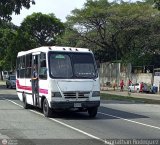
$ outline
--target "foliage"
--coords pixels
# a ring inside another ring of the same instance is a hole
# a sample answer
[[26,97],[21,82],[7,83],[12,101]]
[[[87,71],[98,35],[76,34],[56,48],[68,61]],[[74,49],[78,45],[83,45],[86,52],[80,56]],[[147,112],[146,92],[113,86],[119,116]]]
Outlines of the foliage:
[[[77,29],[79,33],[81,40],[85,42],[86,43],[94,44],[96,47],[104,49],[109,52],[109,48],[108,50],[109,45],[108,45],[107,41],[106,27],[107,23],[106,18],[107,17],[106,12],[110,5],[106,0],[104,0],[96,1],[88,0],[84,8],[80,10],[76,9],[72,11],[72,16],[68,16],[67,20],[70,25],[73,26],[73,29]],[[108,47],[106,48],[106,44]]]
[[[9,56],[12,56],[12,53],[8,53],[8,48],[11,43],[13,40],[16,34],[16,31],[15,31],[11,29],[0,29],[0,67],[5,69],[9,69],[13,66],[10,66],[10,61],[12,62],[12,60],[8,60],[7,58],[9,57],[10,58]],[[13,49],[12,52],[14,52]]]
[[57,45],[65,46],[76,47],[77,44],[79,39],[78,40],[79,37],[78,32],[75,30],[69,27],[67,23],[65,25],[65,31],[63,35],[57,38],[56,42],[56,46]]
[[155,8],[159,10],[160,10],[160,0],[154,0],[154,6],[153,4],[154,8]]
[[34,42],[30,40],[30,36],[25,32],[22,32],[18,30],[20,29],[16,26],[14,24],[3,21],[2,20],[0,27],[0,67],[1,69],[10,70],[14,70],[16,62],[16,57],[18,52],[24,50],[28,50],[25,48],[34,48],[36,46]]
[[[19,51],[23,51],[27,50],[44,45],[55,45],[79,47],[86,47],[92,49],[95,54],[96,58],[101,62],[107,61],[122,62],[126,63],[130,62],[134,65],[148,65],[156,63],[157,64],[160,51],[159,45],[160,43],[160,12],[156,9],[153,8],[152,4],[153,4],[152,0],[147,0],[144,2],[136,2],[132,3],[120,1],[119,3],[113,2],[109,2],[106,0],[87,0],[87,1],[82,9],[74,9],[71,14],[71,15],[67,17],[67,22],[64,24],[52,14],[47,15],[40,13],[34,13],[31,15],[26,17],[19,28],[11,23],[0,21],[0,68],[14,69],[15,65],[16,56]],[[0,17],[4,19],[9,20],[10,13],[5,17],[0,13]],[[6,1],[8,4],[14,1]],[[20,8],[25,5],[20,4]],[[13,8],[8,7],[9,11]],[[1,1],[0,6],[2,8],[2,3]],[[17,0],[13,2],[19,2]],[[0,9],[0,12],[4,10]],[[17,13],[21,12],[19,10]],[[29,1],[27,1],[29,5]],[[16,10],[14,9],[12,12]]]
[[115,2],[111,3],[105,0],[88,0],[83,9],[76,9],[72,11],[72,15],[68,16],[67,22],[73,30],[77,30],[79,35],[80,41],[86,43],[93,48],[97,58],[101,61],[111,61],[120,59],[126,62],[137,63],[133,60],[142,60],[145,56],[148,59],[144,59],[143,63],[149,62],[151,57],[153,53],[159,49],[158,46],[160,38],[159,31],[158,26],[159,28],[159,12],[155,9],[153,9],[151,5],[147,2],[139,2],[133,3],[123,2],[119,3],[119,4]]
[[29,9],[30,8],[30,4],[32,1],[32,4],[35,4],[34,0],[1,0],[0,5],[0,20],[5,20],[10,21],[12,19],[11,16],[13,12],[16,14],[20,14],[20,9],[21,11],[22,7]]
[[50,45],[54,45],[56,41],[56,38],[63,33],[64,29],[64,27],[63,23],[52,14],[48,15],[40,13],[34,13],[31,15],[26,17],[22,23],[20,28],[22,32],[26,32],[32,37],[30,38],[36,40],[37,46]]
[[57,38],[58,37],[62,34],[64,30],[64,26],[63,23],[61,23],[59,19],[55,18],[54,14],[46,15],[39,13],[33,13],[35,14],[29,16],[25,19],[20,27],[18,27],[10,23],[3,21],[1,21],[0,30],[0,68],[3,69],[10,70],[14,70],[16,65],[16,61],[17,53],[20,51],[24,51],[28,50],[44,45],[54,45]]

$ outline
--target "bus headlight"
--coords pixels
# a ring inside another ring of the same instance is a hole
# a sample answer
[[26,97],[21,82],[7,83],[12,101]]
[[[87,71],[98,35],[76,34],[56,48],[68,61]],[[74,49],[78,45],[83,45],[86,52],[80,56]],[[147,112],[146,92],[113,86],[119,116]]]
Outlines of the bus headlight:
[[100,95],[100,91],[93,91],[92,96],[93,97],[99,97]]
[[52,92],[51,96],[52,94],[52,97],[62,97],[62,96],[60,92]]

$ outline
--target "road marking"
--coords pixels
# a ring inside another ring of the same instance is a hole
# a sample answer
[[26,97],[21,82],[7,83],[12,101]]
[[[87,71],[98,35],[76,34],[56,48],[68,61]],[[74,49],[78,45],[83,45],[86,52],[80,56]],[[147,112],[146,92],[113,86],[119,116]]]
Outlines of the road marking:
[[101,112],[98,112],[98,114],[101,114],[107,116],[114,117],[115,118],[124,120],[130,122],[141,125],[146,126],[152,128],[154,128],[160,130],[160,127],[155,126],[143,123],[131,120],[120,117],[113,115]]
[[[56,120],[58,119],[48,118],[49,119],[53,121],[66,127],[76,131],[83,134],[92,138],[100,141],[106,144],[107,145],[107,144],[110,145],[111,145],[111,143],[106,141],[107,140],[104,140],[91,134],[86,132],[74,127],[63,122]],[[15,102],[11,100],[7,99],[4,100],[6,100],[22,108],[23,108],[23,106],[18,104],[18,103]],[[33,110],[29,109],[28,108],[29,111],[42,116],[44,117],[44,115],[43,114]]]
[[11,100],[3,98],[4,99],[22,108],[24,107],[15,102]]

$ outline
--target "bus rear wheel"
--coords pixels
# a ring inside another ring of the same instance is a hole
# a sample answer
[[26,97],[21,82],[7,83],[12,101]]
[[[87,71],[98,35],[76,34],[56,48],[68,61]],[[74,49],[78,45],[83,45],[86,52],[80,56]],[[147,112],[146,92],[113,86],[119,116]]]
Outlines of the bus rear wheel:
[[51,117],[52,113],[52,111],[50,107],[49,106],[47,99],[45,98],[43,102],[43,113],[45,117]]
[[28,105],[27,102],[26,96],[23,92],[22,97],[23,95],[23,108],[25,109],[29,109],[30,105],[29,107],[29,103]]
[[88,111],[89,117],[93,118],[97,115],[98,107],[91,107],[93,108],[88,108]]

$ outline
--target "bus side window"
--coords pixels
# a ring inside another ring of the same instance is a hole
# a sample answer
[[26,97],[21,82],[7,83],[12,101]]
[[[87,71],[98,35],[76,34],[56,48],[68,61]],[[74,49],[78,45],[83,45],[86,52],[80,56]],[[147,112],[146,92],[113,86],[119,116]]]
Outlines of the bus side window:
[[27,78],[31,78],[31,74],[32,60],[32,54],[27,54],[26,57],[26,70],[25,74],[26,72],[25,77]]
[[20,58],[20,62],[19,75],[20,78],[25,78],[25,56],[21,56]]
[[40,58],[40,63],[39,76],[40,79],[47,79],[47,74],[46,61],[45,53],[41,53]]

